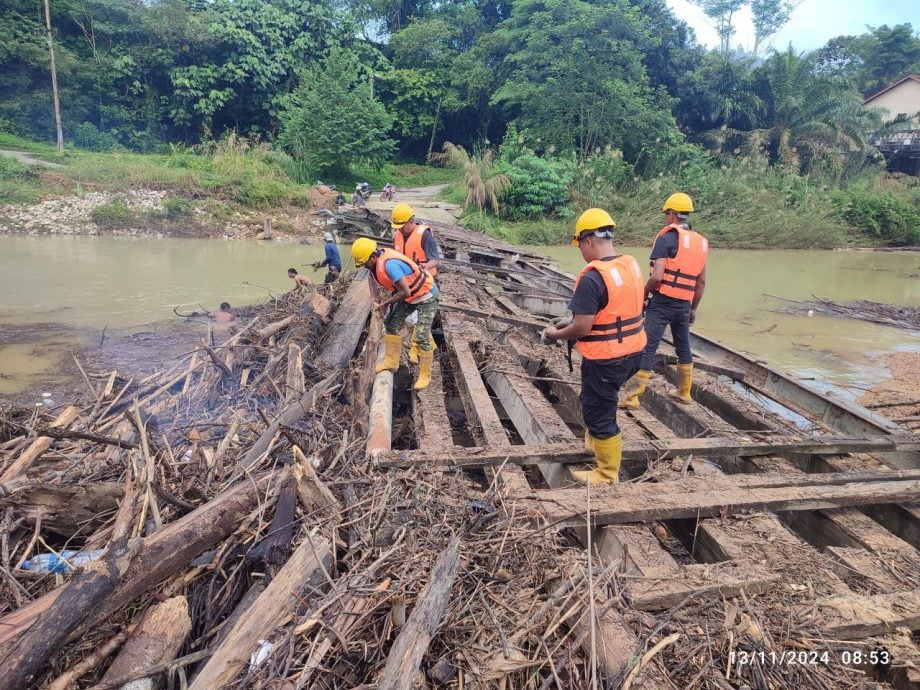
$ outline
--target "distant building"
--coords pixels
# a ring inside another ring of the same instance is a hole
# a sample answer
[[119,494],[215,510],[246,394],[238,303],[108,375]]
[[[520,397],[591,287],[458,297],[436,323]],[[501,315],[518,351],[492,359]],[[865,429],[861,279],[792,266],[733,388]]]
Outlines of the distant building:
[[887,160],[889,170],[902,172],[920,177],[920,75],[908,75],[866,99],[863,105],[881,110],[886,123],[903,123],[890,133],[883,136],[874,143]]

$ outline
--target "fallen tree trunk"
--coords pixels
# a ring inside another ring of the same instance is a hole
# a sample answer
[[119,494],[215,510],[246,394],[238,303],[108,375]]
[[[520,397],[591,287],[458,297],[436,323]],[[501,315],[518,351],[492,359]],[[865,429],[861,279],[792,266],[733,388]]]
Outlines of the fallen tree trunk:
[[277,566],[288,560],[292,548],[294,516],[297,499],[297,494],[290,467],[285,467],[284,473],[279,481],[279,494],[274,515],[266,536],[249,552],[248,557],[250,561],[260,561],[267,565]]
[[[102,679],[103,683],[116,681],[121,678],[131,677],[142,671],[171,661],[175,658],[191,629],[191,620],[188,610],[188,602],[184,596],[176,596],[149,609],[143,616]],[[156,680],[153,676],[125,682],[122,686],[122,690],[155,690]]]
[[440,554],[432,569],[427,583],[410,615],[405,627],[392,646],[383,673],[376,690],[401,690],[412,687],[414,678],[432,637],[438,627],[446,609],[451,589],[459,567],[459,538],[454,537],[449,544]]
[[[268,490],[273,474],[270,473],[239,484],[142,541],[140,549],[118,587],[95,614],[86,620],[86,626],[105,616],[121,610],[135,598],[179,570],[196,557],[215,545],[235,530],[241,520],[253,510]],[[9,653],[5,647],[29,630],[42,612],[61,605],[58,599],[67,586],[65,585],[0,619],[0,660]]]
[[72,536],[78,532],[89,533],[109,519],[111,513],[116,510],[123,495],[123,485],[116,482],[100,482],[87,484],[55,486],[37,482],[27,482],[10,495],[0,498],[0,508],[13,507],[21,514],[33,520],[40,514],[42,526],[64,536]]
[[357,346],[371,310],[373,300],[367,285],[367,269],[361,269],[352,277],[352,282],[337,309],[332,322],[327,330],[328,334],[322,344],[315,363],[320,370],[340,370],[346,368]]
[[255,603],[247,609],[204,667],[190,685],[190,690],[209,690],[228,686],[250,654],[258,647],[258,640],[267,638],[273,629],[283,624],[293,616],[300,602],[303,591],[309,586],[318,586],[327,579],[332,557],[331,543],[314,533],[307,535],[303,541]]
[[56,606],[44,610],[33,624],[5,650],[0,668],[0,688],[25,688],[31,686],[51,655],[60,648],[70,634],[86,620],[94,615],[119,584],[137,550],[139,540],[128,541],[136,510],[137,489],[130,483],[113,528],[113,536],[103,558],[89,563],[77,569],[73,577],[56,599]]

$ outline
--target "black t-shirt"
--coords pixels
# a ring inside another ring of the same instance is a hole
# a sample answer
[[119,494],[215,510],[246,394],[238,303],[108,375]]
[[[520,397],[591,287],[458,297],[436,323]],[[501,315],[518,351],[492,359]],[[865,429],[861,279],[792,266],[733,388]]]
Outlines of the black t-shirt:
[[[591,270],[581,278],[569,304],[569,309],[575,314],[596,314],[608,304],[608,293],[603,279],[596,270]],[[606,257],[602,260],[610,260],[617,257]]]
[[654,244],[652,252],[649,260],[673,258],[677,255],[679,234],[676,230],[672,230],[657,238]]

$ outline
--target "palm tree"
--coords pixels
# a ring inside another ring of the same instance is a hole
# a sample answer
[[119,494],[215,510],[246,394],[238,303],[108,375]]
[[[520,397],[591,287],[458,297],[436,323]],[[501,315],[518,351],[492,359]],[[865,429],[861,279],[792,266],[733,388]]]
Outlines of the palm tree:
[[790,47],[786,52],[773,54],[755,73],[754,89],[760,102],[759,111],[754,118],[753,127],[738,130],[725,126],[706,132],[703,139],[717,155],[742,153],[751,156],[764,156],[771,164],[791,173],[805,173],[817,167],[829,168],[839,173],[850,159],[864,156],[872,149],[867,138],[878,125],[878,117],[863,107],[859,94],[847,85],[830,77],[815,74],[811,58],[796,54]]
[[435,164],[464,170],[464,182],[467,192],[464,208],[476,207],[481,215],[489,207],[493,213],[498,213],[500,205],[498,197],[501,191],[510,185],[510,179],[505,175],[494,171],[495,152],[490,149],[485,149],[471,156],[462,146],[445,141],[441,153],[429,154],[429,161]]

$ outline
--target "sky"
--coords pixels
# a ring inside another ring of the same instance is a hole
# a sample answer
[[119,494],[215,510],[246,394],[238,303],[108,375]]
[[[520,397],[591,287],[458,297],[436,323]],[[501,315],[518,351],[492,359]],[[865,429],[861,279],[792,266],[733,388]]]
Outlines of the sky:
[[[772,38],[768,45],[783,51],[791,42],[794,49],[801,52],[820,48],[831,38],[841,35],[858,35],[866,32],[866,26],[878,26],[911,23],[915,31],[920,31],[920,0],[804,0],[795,10],[786,26]],[[679,19],[686,21],[694,30],[700,43],[709,47],[718,47],[718,37],[709,20],[699,7],[686,0],[667,0],[668,4]],[[749,8],[745,7],[738,16],[732,47],[741,44],[747,51],[753,47],[754,35]]]

